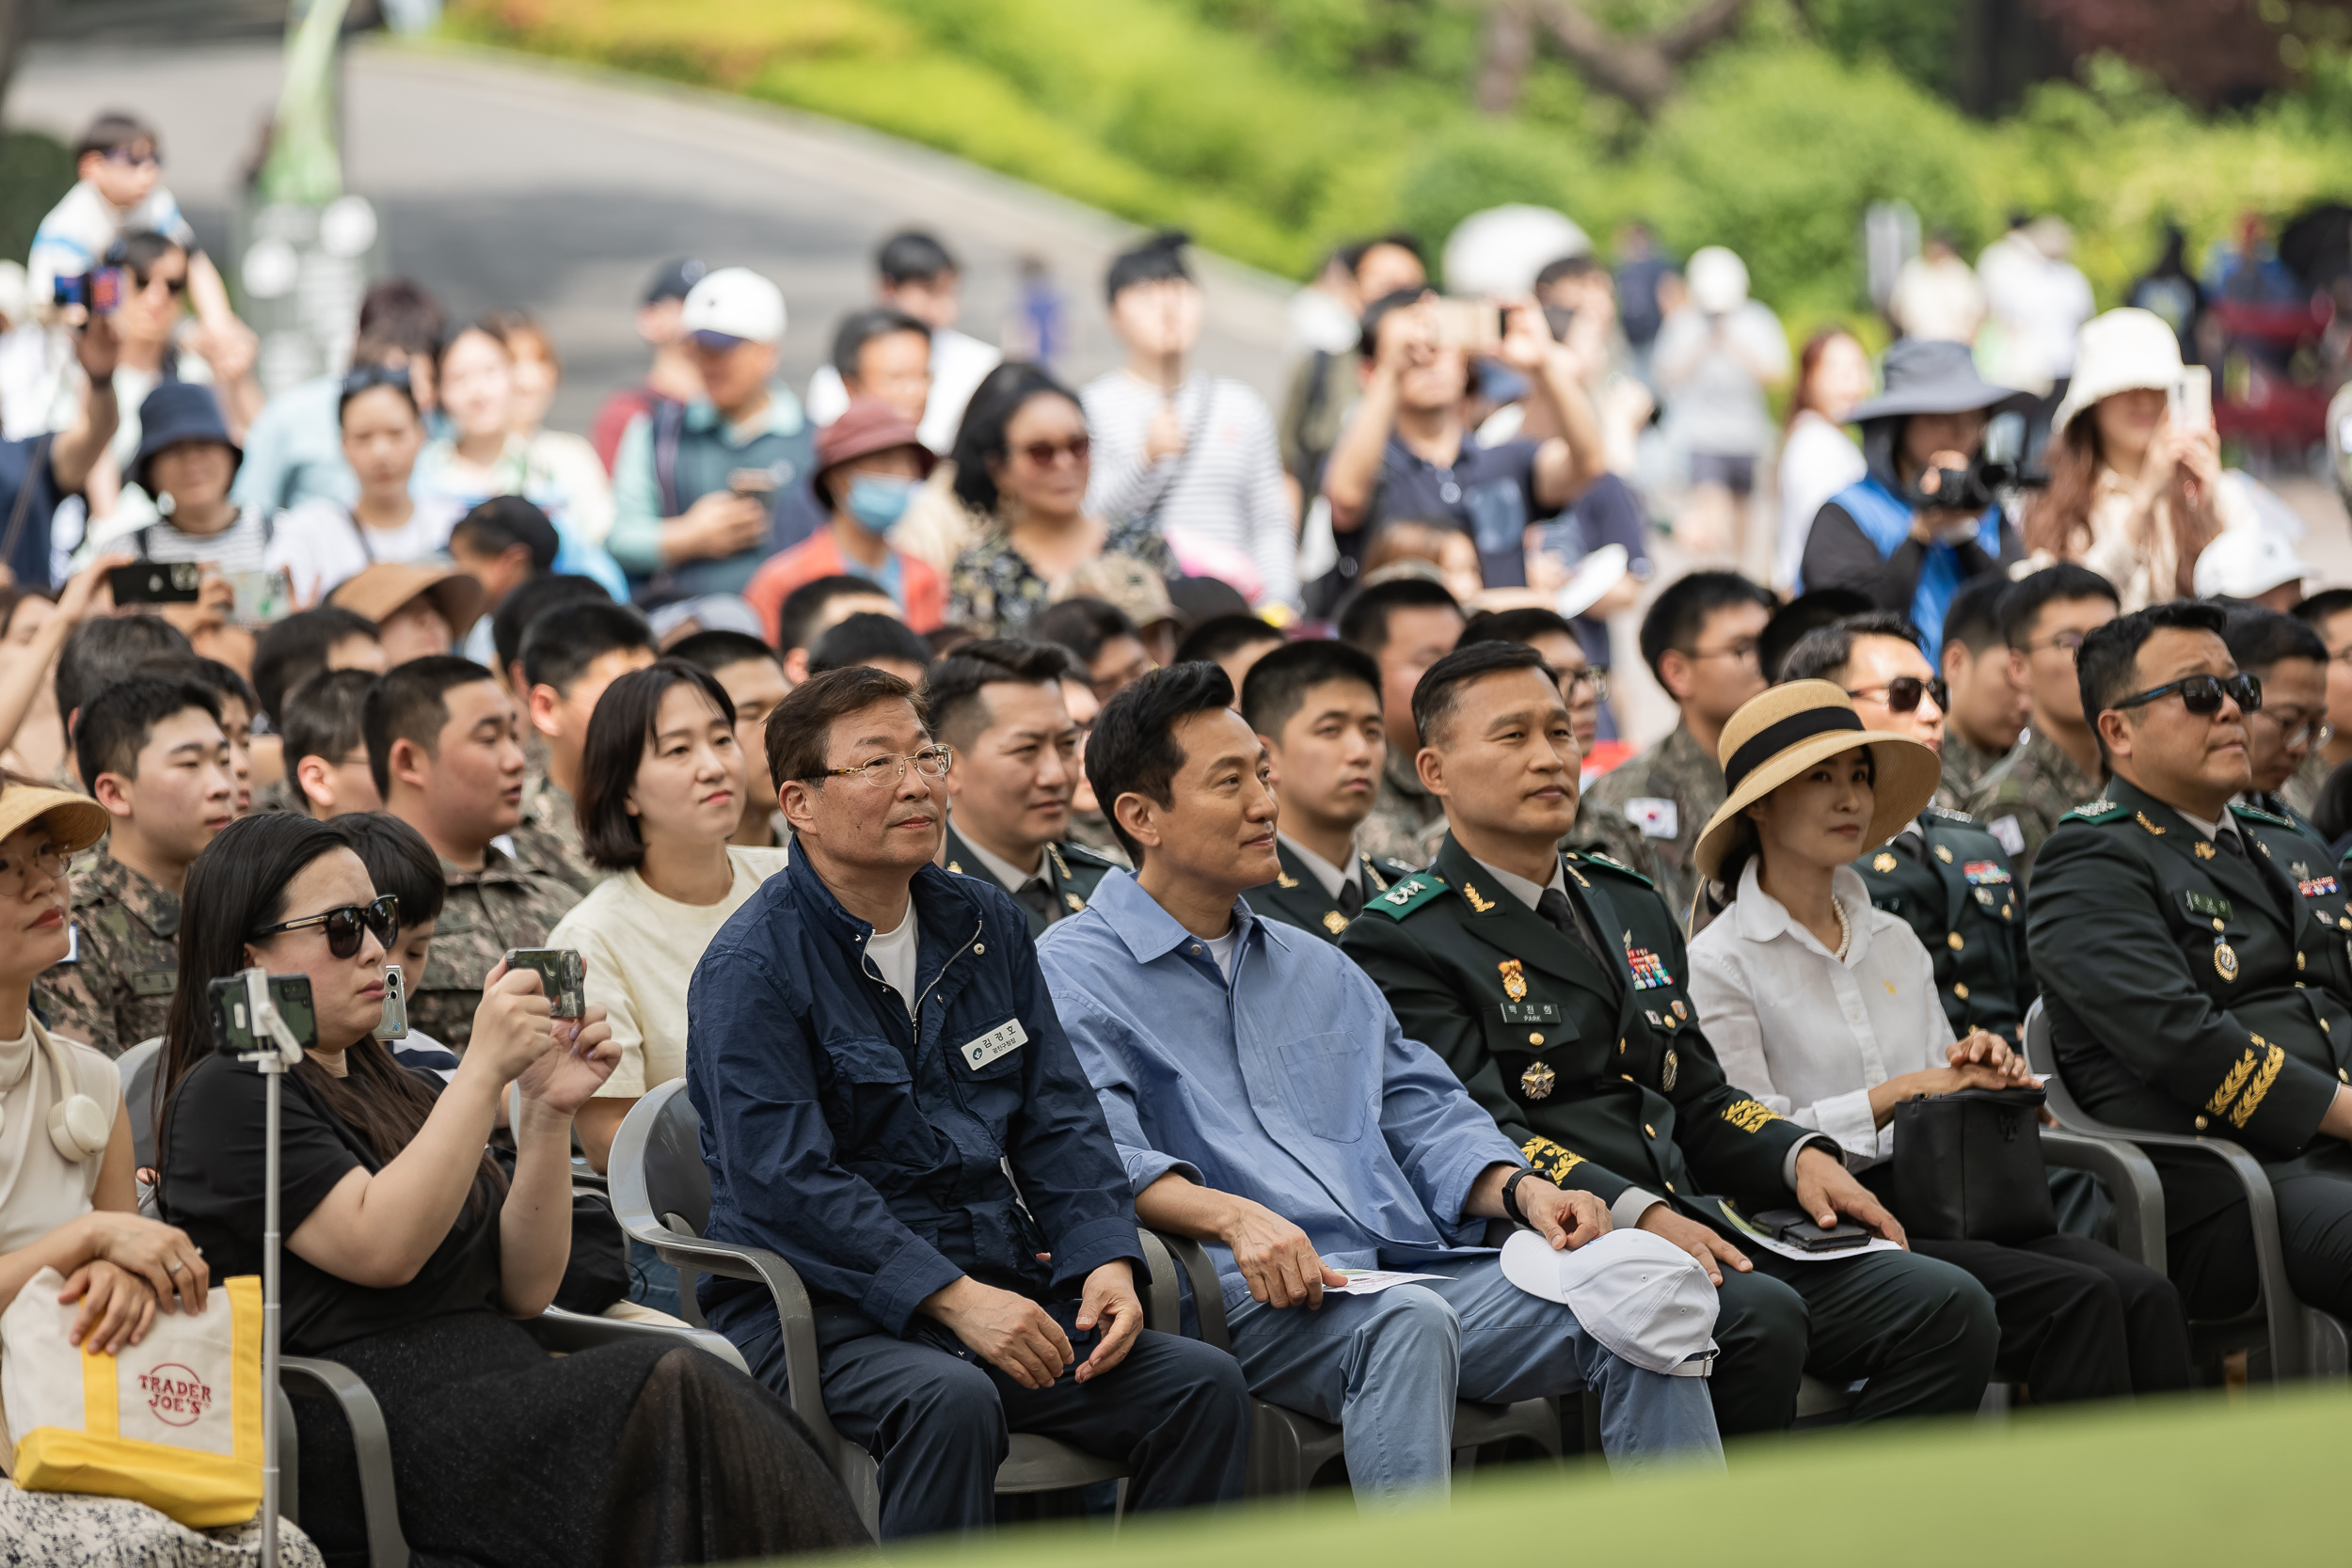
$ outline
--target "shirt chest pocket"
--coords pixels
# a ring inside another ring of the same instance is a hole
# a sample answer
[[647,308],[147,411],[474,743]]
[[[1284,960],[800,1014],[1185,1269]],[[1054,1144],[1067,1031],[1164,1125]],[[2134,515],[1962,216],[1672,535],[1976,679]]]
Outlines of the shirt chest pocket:
[[1284,1110],[1316,1137],[1351,1144],[1364,1136],[1371,1095],[1367,1058],[1377,1048],[1339,1031],[1296,1037],[1281,1044],[1276,1053],[1276,1079]]
[[841,1141],[850,1146],[892,1135],[892,1124],[901,1117],[916,1117],[912,1071],[898,1047],[884,1038],[850,1037],[827,1039],[822,1046],[833,1069],[826,1098],[827,1117]]

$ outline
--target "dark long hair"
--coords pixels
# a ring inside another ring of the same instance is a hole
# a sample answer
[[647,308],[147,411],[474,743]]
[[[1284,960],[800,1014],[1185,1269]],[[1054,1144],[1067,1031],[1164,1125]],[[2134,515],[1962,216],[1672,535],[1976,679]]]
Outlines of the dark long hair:
[[984,516],[994,516],[1000,499],[998,487],[988,467],[990,458],[1002,462],[1008,458],[1006,430],[1019,409],[1035,396],[1056,395],[1083,409],[1079,397],[1041,367],[1029,362],[1007,361],[984,377],[970,401],[951,451],[955,466],[954,493],[966,506]]
[[[249,933],[284,918],[287,886],[305,867],[325,854],[351,848],[346,839],[326,823],[291,813],[268,813],[238,819],[221,832],[190,867],[183,904],[178,978],[166,1022],[163,1095],[158,1098],[158,1168],[165,1168],[172,1101],[190,1071],[215,1049],[209,995],[210,981],[243,970],[243,950]],[[307,1055],[294,1073],[326,1110],[362,1135],[381,1162],[388,1163],[408,1146],[434,1107],[434,1094],[396,1062],[384,1043],[369,1037],[346,1050],[347,1076],[336,1077],[313,1055]],[[485,1152],[468,1201],[468,1212],[476,1217],[504,1191],[505,1176]]]

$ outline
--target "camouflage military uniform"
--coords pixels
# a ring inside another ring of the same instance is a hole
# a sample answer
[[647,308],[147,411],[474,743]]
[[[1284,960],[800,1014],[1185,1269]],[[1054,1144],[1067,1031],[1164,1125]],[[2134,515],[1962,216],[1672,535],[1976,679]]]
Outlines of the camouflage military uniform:
[[2041,845],[2069,811],[2101,795],[2100,780],[2085,774],[2063,750],[2040,731],[2029,731],[2018,748],[1979,782],[1969,810],[2010,856],[2018,879],[2029,884],[2033,859]]
[[1948,810],[1963,811],[1980,780],[2003,760],[2006,753],[1986,752],[1974,748],[1947,720],[1944,732],[1941,750],[1942,776],[1933,802]]
[[510,834],[516,862],[525,868],[552,879],[584,897],[608,874],[588,861],[580,831],[574,800],[541,768],[526,772],[519,824]]
[[2289,777],[2278,794],[2296,816],[2308,819],[2315,807],[2321,788],[2330,769],[2323,753],[2314,751],[2295,773]]
[[581,895],[563,883],[529,870],[492,846],[480,871],[469,871],[442,860],[447,899],[435,930],[422,984],[412,992],[407,1006],[412,1025],[457,1052],[467,1045],[483,985],[508,948],[543,946],[548,934]]
[[1579,830],[1590,834],[1581,843],[1600,850],[1651,881],[1679,925],[1687,919],[1700,879],[1690,860],[1702,828],[1726,799],[1722,768],[1680,723],[1665,739],[1603,776],[1591,789],[1587,805],[1580,814]]
[[1410,755],[1390,747],[1373,807],[1356,832],[1358,851],[1377,860],[1391,861],[1415,867],[1427,864],[1447,830],[1441,802],[1422,787]]
[[112,1056],[163,1033],[177,977],[177,936],[182,913],[180,898],[103,852],[87,870],[76,869],[72,905],[74,944],[71,958],[42,974],[34,987],[32,1002],[55,1034],[82,1041]]

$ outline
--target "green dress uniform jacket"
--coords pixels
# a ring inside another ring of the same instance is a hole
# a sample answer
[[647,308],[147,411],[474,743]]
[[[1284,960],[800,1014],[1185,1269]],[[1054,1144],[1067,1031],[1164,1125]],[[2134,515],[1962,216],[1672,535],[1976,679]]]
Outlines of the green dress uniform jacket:
[[[1103,878],[1117,866],[1108,859],[1076,843],[1048,843],[1040,868],[1045,885],[1041,896],[1004,889],[1026,916],[1033,941],[1054,923],[1083,911]],[[956,830],[951,819],[945,836],[945,867],[950,874],[972,877],[1001,887],[992,871]]]
[[1647,881],[1605,859],[1575,852],[1563,857],[1570,895],[1607,954],[1607,973],[1583,949],[1493,879],[1449,834],[1432,865],[1370,901],[1340,942],[1382,990],[1406,1035],[1435,1049],[1539,1172],[1559,1186],[1586,1189],[1612,1205],[1631,1187],[1645,1191],[1736,1240],[1740,1233],[1714,1191],[1755,1211],[1790,1201],[1784,1172],[1795,1148],[1819,1135],[1775,1114],[1726,1081],[1686,993],[1688,957],[1676,923]]
[[1957,1037],[1980,1027],[2021,1044],[2024,1018],[2038,991],[2027,954],[2023,892],[2005,852],[1983,826],[1963,813],[1931,805],[1918,818],[1916,832],[1907,830],[1888,845],[1855,862],[1875,906],[1906,921],[1934,961],[1938,995]]
[[54,1034],[85,1043],[112,1057],[146,1040],[162,1036],[177,980],[177,937],[182,916],[182,899],[102,851],[73,870],[73,944],[69,958],[40,974],[30,1000]]
[[[1323,884],[1288,844],[1277,840],[1280,868],[1276,881],[1245,891],[1243,896],[1256,914],[1317,934],[1335,943],[1360,911],[1327,894]],[[1359,849],[1354,875],[1365,902],[1387,893],[1393,884],[1413,874],[1413,867],[1393,861],[1377,859]]]
[[[2231,807],[2248,852],[2218,844],[2173,810],[2119,777],[2100,799],[2068,814],[2042,847],[2029,907],[2028,938],[2051,1019],[2054,1045],[2070,1091],[2092,1116],[2124,1127],[2229,1138],[2251,1149],[2276,1180],[2324,1168],[2333,1175],[2352,1169],[2343,1144],[2316,1137],[2320,1119],[2352,1072],[2352,1006],[2325,981],[2352,933],[2352,911],[2333,877],[2295,878],[2278,834],[2293,832],[2283,820],[2241,805]],[[2169,1229],[2179,1231],[2236,1199],[2239,1187],[2214,1161],[2151,1150],[2167,1176]]]

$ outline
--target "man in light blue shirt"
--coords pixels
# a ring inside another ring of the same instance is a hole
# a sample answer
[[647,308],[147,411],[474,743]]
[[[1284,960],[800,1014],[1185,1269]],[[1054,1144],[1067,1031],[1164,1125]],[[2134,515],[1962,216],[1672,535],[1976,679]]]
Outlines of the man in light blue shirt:
[[[1533,1173],[1438,1057],[1405,1036],[1372,981],[1319,937],[1255,918],[1238,895],[1276,876],[1276,810],[1263,747],[1231,705],[1232,684],[1215,665],[1193,662],[1149,673],[1104,707],[1087,749],[1089,776],[1138,870],[1106,877],[1083,913],[1052,927],[1038,950],[1057,1014],[1097,1090],[1144,1224],[1202,1241],[1218,1269],[1235,1354],[1256,1396],[1343,1426],[1352,1485],[1367,1499],[1446,1485],[1455,1399],[1502,1402],[1594,1388],[1601,1398],[1603,1445],[1615,1465],[1676,1454],[1721,1458],[1704,1380],[1641,1370],[1604,1348],[1565,1307],[1517,1290],[1482,1242],[1488,1219],[1521,1219],[1556,1246],[1578,1247],[1610,1229],[1608,1212],[1592,1194],[1564,1192]],[[1435,1276],[1370,1295],[1330,1294],[1346,1270],[1379,1267]]]

